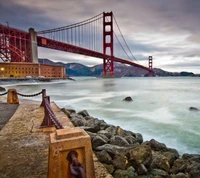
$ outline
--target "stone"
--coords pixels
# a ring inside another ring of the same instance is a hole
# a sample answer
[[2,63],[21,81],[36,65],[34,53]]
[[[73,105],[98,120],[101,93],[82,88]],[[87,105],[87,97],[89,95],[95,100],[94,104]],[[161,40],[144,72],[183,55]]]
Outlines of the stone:
[[177,174],[170,177],[172,178],[189,178],[189,176],[183,173],[179,173]]
[[152,169],[150,173],[152,175],[155,177],[160,178],[158,177],[163,178],[170,178],[170,175],[165,172],[165,171],[158,169]]
[[179,154],[177,150],[176,149],[168,148],[168,151],[162,153],[167,159],[170,165],[170,168],[172,166],[175,160],[179,158]]
[[101,130],[97,132],[100,136],[102,134],[105,135],[109,140],[111,137],[111,133],[106,130]]
[[90,116],[87,111],[88,110],[83,110],[77,113],[78,114],[84,116],[82,117]]
[[69,116],[71,116],[70,119],[72,123],[73,123],[75,127],[84,126],[86,125],[86,121],[84,117],[78,114],[74,113],[73,113]]
[[129,151],[139,145],[135,144],[137,145],[133,145],[126,147],[121,146],[121,147],[116,145],[106,144],[101,146],[100,146],[95,149],[96,151],[100,151],[104,150],[110,154],[114,155],[117,154],[121,154],[125,156],[126,155],[130,152]]
[[144,144],[140,145],[134,148],[129,151],[129,158],[134,168],[134,166],[137,166],[141,164],[144,164],[145,166],[149,166],[151,162],[152,156],[152,154],[151,147],[147,145],[142,145]]
[[199,111],[199,109],[195,107],[190,107],[189,110],[192,111]]
[[127,101],[133,101],[131,97],[129,96],[127,97],[126,97],[122,100]]
[[156,139],[151,139],[149,142],[149,144],[152,149],[152,150],[157,151],[163,151],[167,150],[167,148],[165,144],[163,143],[161,143],[155,140]]
[[92,148],[94,149],[99,146],[103,145],[107,143],[103,138],[98,135],[96,135],[92,140]]
[[116,169],[120,169],[125,170],[126,166],[127,161],[128,163],[126,156],[120,154],[116,154],[114,157],[113,161],[113,165]]
[[131,136],[126,136],[125,138],[128,143],[130,144],[134,144],[138,142],[138,141],[135,137]]
[[184,172],[186,170],[187,164],[187,160],[185,160],[182,158],[175,160],[173,165],[170,170],[170,173],[175,174],[179,173],[180,172]]
[[144,164],[139,164],[137,172],[138,175],[145,175],[149,172],[148,171]]
[[110,144],[121,146],[128,146],[129,144],[126,140],[126,139],[118,135],[114,136],[113,135],[110,139]]
[[107,164],[103,164],[107,170],[109,172],[107,173],[113,174],[114,170],[114,166],[112,164],[108,165]]
[[137,178],[137,176],[134,172],[125,170],[117,169],[114,174],[114,178]]
[[143,138],[142,134],[138,133],[136,133],[135,136],[136,139],[139,144],[142,144],[143,142]]
[[101,120],[100,120],[93,118],[95,119],[91,119],[87,120],[86,125],[87,126],[91,128],[90,131],[93,132],[97,133],[97,132],[101,130],[101,123],[105,121]]
[[112,157],[104,150],[100,151],[102,152],[96,154],[97,157],[99,161],[103,163],[108,165],[112,164]]
[[170,165],[167,158],[159,152],[154,152],[153,155],[152,159],[151,168],[160,169],[166,171],[164,172],[169,172],[170,166]]

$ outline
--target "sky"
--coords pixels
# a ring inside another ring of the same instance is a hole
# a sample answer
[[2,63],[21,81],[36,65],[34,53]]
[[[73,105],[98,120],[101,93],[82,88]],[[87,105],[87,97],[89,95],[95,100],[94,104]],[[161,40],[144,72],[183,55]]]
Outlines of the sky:
[[[167,71],[176,72],[186,71],[200,74],[200,4],[200,0],[0,0],[0,23],[4,25],[8,25],[12,27],[27,31],[31,27],[38,31],[60,27],[76,23],[87,19],[103,12],[108,12],[112,11],[129,46],[138,63],[142,65],[148,66],[148,56],[153,56],[153,67],[160,68]],[[77,55],[70,53],[58,52],[58,51],[39,48],[38,51],[39,58],[47,58],[54,61],[59,61],[67,63],[72,62],[78,62],[90,66],[103,63],[101,59],[96,59],[85,56]]]

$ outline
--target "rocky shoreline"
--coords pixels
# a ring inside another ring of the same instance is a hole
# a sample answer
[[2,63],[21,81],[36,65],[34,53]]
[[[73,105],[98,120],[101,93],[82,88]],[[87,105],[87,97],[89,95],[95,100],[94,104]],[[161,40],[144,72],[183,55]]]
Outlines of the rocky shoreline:
[[188,154],[186,153],[180,156],[177,150],[172,148],[168,148],[165,144],[159,142],[154,139],[144,142],[143,139],[142,134],[124,130],[118,126],[111,125],[107,124],[104,120],[100,120],[89,115],[86,110],[76,113],[76,111],[72,109],[67,109],[63,108],[62,110],[69,118],[75,127],[79,127],[82,128],[90,135],[92,143],[93,150],[99,160],[106,168],[109,173],[115,178],[200,178],[200,154]]

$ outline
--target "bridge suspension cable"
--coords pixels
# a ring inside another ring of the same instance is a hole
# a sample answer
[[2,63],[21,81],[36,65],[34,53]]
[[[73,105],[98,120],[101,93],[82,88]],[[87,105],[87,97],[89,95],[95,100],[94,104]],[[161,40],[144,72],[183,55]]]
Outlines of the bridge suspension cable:
[[102,52],[102,27],[101,29],[103,18],[103,13],[102,13],[83,21],[73,24],[57,28],[47,30],[39,31],[37,33],[38,35],[43,36],[50,39],[70,44],[72,45],[81,47],[89,49],[95,51]]
[[[138,63],[139,63],[133,54],[128,45],[125,39],[123,34],[122,33],[117,21],[114,15],[113,15],[115,23],[117,27],[124,42],[124,43],[126,46],[133,59]],[[119,40],[116,34],[117,33],[114,33],[117,40],[119,44],[129,59],[132,61],[131,57],[128,55],[128,54]]]

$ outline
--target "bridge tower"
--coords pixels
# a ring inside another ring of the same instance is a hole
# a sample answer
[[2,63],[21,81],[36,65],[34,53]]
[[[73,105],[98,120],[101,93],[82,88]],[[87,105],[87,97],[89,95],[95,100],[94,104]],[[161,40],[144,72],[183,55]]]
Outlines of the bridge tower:
[[113,57],[113,14],[112,12],[106,13],[104,11],[103,16],[103,54],[111,56],[111,58],[109,58],[103,59],[103,77],[114,77],[114,64],[112,59]]
[[149,70],[150,68],[148,75],[150,77],[154,76],[153,75],[152,67],[153,63],[153,59],[152,56],[149,56]]

